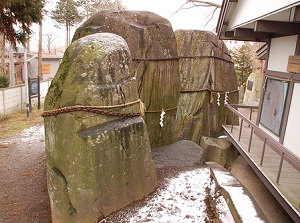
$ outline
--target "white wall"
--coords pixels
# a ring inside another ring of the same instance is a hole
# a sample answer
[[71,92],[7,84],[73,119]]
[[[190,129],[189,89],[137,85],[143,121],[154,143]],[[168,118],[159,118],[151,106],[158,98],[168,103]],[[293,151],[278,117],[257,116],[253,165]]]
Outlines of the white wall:
[[299,4],[299,0],[239,0],[235,8],[230,21],[229,24],[228,29],[230,29],[237,28],[239,25],[246,24],[249,22],[259,18],[262,18],[267,15],[270,15],[275,12],[278,12],[288,7],[291,7],[294,3],[294,5]]
[[43,79],[46,80],[54,78],[54,76],[55,76],[60,64],[60,61],[58,60],[51,60],[43,59],[43,64],[50,64],[50,73],[48,74],[43,74]]
[[[26,107],[26,102],[25,87],[24,85],[21,85],[17,86],[8,88],[0,89],[0,115],[4,115],[8,114],[25,109]],[[49,87],[51,83],[51,81],[44,81],[40,83],[40,92],[41,98],[40,96],[41,103],[43,103]],[[38,100],[39,99],[36,98],[32,99],[32,105],[36,105],[38,104]]]
[[11,113],[15,111],[19,111],[20,110],[25,109],[25,94],[24,96],[25,89],[24,85],[22,86],[14,87],[0,90],[0,101],[1,99],[0,108],[0,115],[3,115]]
[[296,155],[300,158],[300,139],[299,135],[300,133],[299,128],[300,130],[300,116],[299,118],[300,110],[300,99],[299,101],[300,95],[300,84],[296,83],[294,86],[293,96],[292,99],[291,104],[287,126],[283,145],[286,147]]
[[297,41],[297,35],[293,35],[295,36],[290,36],[278,38],[273,38],[271,41],[268,65],[268,70],[284,72],[287,72],[288,57],[295,54],[295,50]]

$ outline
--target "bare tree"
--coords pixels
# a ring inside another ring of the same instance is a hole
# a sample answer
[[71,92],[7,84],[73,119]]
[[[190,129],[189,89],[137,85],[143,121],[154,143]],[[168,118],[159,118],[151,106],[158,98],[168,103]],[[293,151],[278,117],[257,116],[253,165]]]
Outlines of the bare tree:
[[244,41],[244,43],[249,53],[252,66],[253,70],[254,73],[258,75],[263,75],[264,67],[265,63],[264,60],[260,60],[259,61],[258,56],[256,51],[265,43],[258,42],[254,42]]
[[207,18],[209,17],[208,21],[206,22],[205,26],[211,21],[215,14],[217,10],[221,8],[221,5],[210,1],[194,0],[186,0],[186,2],[182,4],[178,10],[173,14],[175,14],[182,10],[185,10],[197,7],[205,7],[212,8],[212,10],[209,14]]
[[47,49],[47,52],[50,53],[51,53],[52,49],[52,45],[56,38],[54,37],[52,32],[48,32],[50,33],[45,33],[44,36],[44,42]]

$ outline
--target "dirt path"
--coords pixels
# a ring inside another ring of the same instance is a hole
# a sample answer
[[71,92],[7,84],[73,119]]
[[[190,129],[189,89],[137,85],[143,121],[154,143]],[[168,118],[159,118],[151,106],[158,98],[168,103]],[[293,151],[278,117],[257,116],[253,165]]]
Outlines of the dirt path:
[[0,222],[3,223],[9,222],[16,223],[24,222],[33,223],[47,223],[51,222],[50,206],[48,197],[45,173],[45,158],[43,134],[43,126],[36,126],[20,133],[20,135],[3,140],[0,141]]

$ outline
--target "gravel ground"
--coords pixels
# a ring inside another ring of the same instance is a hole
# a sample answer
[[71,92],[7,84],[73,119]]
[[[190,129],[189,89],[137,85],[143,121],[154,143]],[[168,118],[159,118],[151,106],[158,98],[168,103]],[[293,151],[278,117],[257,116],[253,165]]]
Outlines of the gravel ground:
[[50,204],[47,190],[45,166],[44,135],[42,126],[36,126],[21,132],[20,135],[2,140],[0,142],[0,222],[3,223],[9,222],[16,223],[26,222],[31,223],[47,223],[51,222]]

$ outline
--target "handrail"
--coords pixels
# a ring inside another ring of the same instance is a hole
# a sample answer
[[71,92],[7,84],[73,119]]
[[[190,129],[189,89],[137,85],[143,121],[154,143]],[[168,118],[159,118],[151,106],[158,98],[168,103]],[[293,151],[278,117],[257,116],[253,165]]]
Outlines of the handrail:
[[[232,104],[234,105],[227,104],[226,107],[240,118],[250,126],[254,132],[258,134],[264,139],[261,141],[266,141],[267,144],[271,144],[280,152],[281,158],[285,160],[289,163],[298,171],[300,171],[300,159],[294,154],[284,146],[277,141],[260,128],[245,116],[236,109],[239,108],[247,108],[256,109],[259,107],[255,106],[248,106],[240,105]],[[277,181],[279,182],[280,173],[281,169],[277,170],[279,171]],[[277,152],[272,146],[271,147],[275,152]],[[250,144],[251,142],[251,138],[249,143]],[[280,163],[281,167],[282,163]],[[242,128],[242,127],[243,126],[239,127]],[[240,131],[241,133],[241,128]]]

